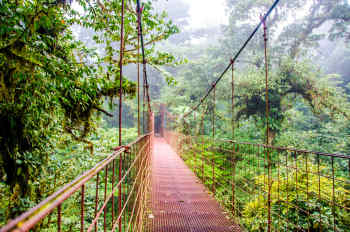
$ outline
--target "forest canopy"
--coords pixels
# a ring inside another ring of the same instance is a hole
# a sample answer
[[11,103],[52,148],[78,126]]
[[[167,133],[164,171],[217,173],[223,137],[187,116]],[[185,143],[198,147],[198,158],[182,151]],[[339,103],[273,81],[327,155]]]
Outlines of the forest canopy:
[[[266,22],[268,34],[269,94],[270,116],[269,122],[270,136],[269,142],[276,144],[287,130],[292,129],[293,121],[299,119],[291,118],[296,112],[314,117],[319,127],[322,123],[340,121],[344,123],[341,130],[345,133],[350,113],[347,84],[349,80],[347,73],[348,57],[344,51],[348,51],[350,6],[348,2],[343,0],[319,1],[281,1],[272,12]],[[228,13],[228,24],[221,27],[222,36],[209,42],[206,49],[200,46],[196,49],[203,49],[201,54],[194,56],[191,49],[183,50],[193,57],[188,66],[177,70],[178,84],[177,88],[167,88],[163,95],[165,100],[175,112],[190,111],[188,104],[195,106],[205,94],[207,90],[222,72],[232,57],[247,39],[258,23],[261,15],[266,12],[274,1],[242,1],[228,0],[226,5]],[[263,30],[259,30],[245,49],[234,65],[235,86],[234,97],[235,106],[233,115],[236,126],[247,124],[254,124],[258,132],[250,135],[253,140],[263,141],[266,119],[264,56],[264,47]],[[229,71],[218,85],[216,92],[221,94],[217,95],[216,104],[216,112],[218,137],[226,136],[232,139],[231,122],[231,71]],[[213,94],[209,95],[204,105],[209,105],[209,114],[213,114]],[[206,116],[205,133],[209,134],[210,123],[212,116]],[[200,115],[207,110],[207,106],[203,106],[194,113]],[[333,48],[343,49],[343,54],[333,52]],[[191,116],[186,119],[194,124]],[[172,97],[168,96],[177,96],[176,102]],[[337,64],[337,69],[331,68]],[[344,152],[344,147],[340,149]]]

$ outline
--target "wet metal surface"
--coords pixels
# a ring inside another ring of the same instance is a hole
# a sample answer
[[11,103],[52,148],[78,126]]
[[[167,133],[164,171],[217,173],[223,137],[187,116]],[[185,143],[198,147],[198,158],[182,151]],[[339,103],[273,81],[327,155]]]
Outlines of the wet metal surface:
[[240,231],[239,227],[233,224],[228,220],[217,202],[207,192],[205,188],[200,181],[186,165],[183,161],[165,141],[163,138],[155,138],[154,142],[154,152],[152,160],[152,192],[151,196],[152,208],[152,214],[149,216],[152,221],[151,231],[156,232],[223,232]]

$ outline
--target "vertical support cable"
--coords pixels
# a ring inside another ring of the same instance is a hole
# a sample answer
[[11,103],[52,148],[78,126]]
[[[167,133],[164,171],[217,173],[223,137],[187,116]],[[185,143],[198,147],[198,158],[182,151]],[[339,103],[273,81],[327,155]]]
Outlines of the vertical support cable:
[[84,183],[81,187],[81,226],[80,231],[83,232],[84,230],[84,207],[85,191],[85,185]]
[[122,0],[122,4],[121,21],[121,33],[120,38],[121,36],[120,43],[120,56],[119,67],[120,71],[119,90],[119,146],[123,145],[122,144],[122,86],[123,82],[122,78],[123,74],[123,60],[124,36],[124,0]]
[[119,188],[118,205],[118,216],[119,214],[118,228],[119,230],[117,231],[121,231],[122,225],[122,214],[121,216],[122,208],[122,164],[123,166],[122,161],[123,153],[120,153],[119,158]]
[[[119,146],[123,145],[122,144],[122,130],[121,132],[122,126],[122,76],[123,72],[122,71],[123,63],[124,33],[124,0],[122,0],[121,5],[121,21],[120,50],[120,61],[119,65],[120,71],[119,94],[119,142]],[[119,215],[120,215],[122,211],[121,198],[122,193],[121,184],[119,186],[119,197],[118,195],[119,205]],[[121,158],[119,158],[119,182],[120,182],[122,178],[121,174],[122,165]],[[121,231],[122,221],[123,220],[119,219],[119,231]]]
[[114,193],[113,188],[114,190],[115,176],[115,158],[112,163],[112,184],[111,188],[112,194],[112,221],[111,219],[112,226],[113,228],[114,220],[114,215],[115,217],[114,212],[115,214],[114,209],[115,211],[114,206],[115,202],[114,199]]
[[[305,157],[305,166],[306,182],[306,199],[308,203],[309,201],[309,180],[308,163],[308,154],[306,153],[304,153]],[[308,207],[307,212],[308,229],[308,232],[310,232],[311,225],[310,220],[310,210]]]
[[143,113],[143,132],[145,135],[146,131],[145,116],[145,98],[146,100],[145,93],[146,92],[145,85],[145,78],[143,75],[143,95],[142,97],[143,105],[142,109]]
[[[95,210],[94,215],[96,219],[98,208],[98,202],[99,196],[98,198],[99,188],[99,171],[96,176],[96,187],[95,202]],[[98,224],[96,221],[94,225],[95,227],[95,232],[99,231],[97,230],[98,228]],[[112,221],[114,221],[114,218],[112,218]]]
[[336,219],[335,212],[335,179],[334,162],[334,158],[332,155],[331,160],[332,176],[332,208],[333,224],[333,230],[334,232],[337,231],[336,228],[336,221],[335,217]]
[[62,204],[58,205],[57,210],[57,231],[60,232],[61,232],[61,205]]
[[234,86],[235,88],[234,83],[234,61],[235,60],[231,59],[232,76],[231,89],[232,93],[231,98],[231,116],[232,132],[232,137],[233,141],[235,138],[235,134],[234,131],[235,133],[234,116],[234,108],[235,104],[234,99]]
[[[288,163],[288,156],[290,152],[288,150],[286,154],[285,164],[287,164],[284,166],[288,168],[285,169],[286,175],[286,180],[285,185],[288,186],[289,186],[289,180]],[[289,188],[286,188],[286,196],[287,204],[290,204],[289,199]],[[288,231],[290,226],[287,222],[286,227],[286,231]],[[289,212],[289,208],[291,207],[287,207],[287,213],[286,213],[288,216]],[[321,219],[320,222],[321,224]]]
[[[105,173],[104,188],[104,203],[106,202],[107,194],[107,188],[108,172],[108,164],[105,168]],[[107,207],[105,207],[104,210],[104,216],[103,220],[104,228],[104,232],[108,231],[107,230],[107,223],[106,225],[107,219]]]
[[145,95],[147,99],[148,107],[148,111],[151,112],[150,101],[149,91],[149,87],[147,79],[146,61],[145,56],[144,46],[143,33],[142,24],[142,20],[141,16],[142,10],[140,7],[140,0],[137,0],[137,11],[140,12],[139,17],[139,27],[140,31],[141,47],[143,63],[143,75],[144,79]]
[[[128,156],[126,152],[125,152],[123,157],[124,157],[123,161],[124,165],[124,181],[122,182],[125,182],[124,188],[123,199],[123,205],[124,211],[123,213],[124,215],[123,231],[126,231],[125,226],[126,228],[126,221],[127,213],[124,213],[124,212],[128,212],[127,206],[128,206],[127,200],[128,192],[128,179],[127,181],[128,174],[125,172],[127,171],[129,167]],[[121,219],[123,218],[122,216]]]
[[[318,202],[321,202],[321,180],[320,163],[320,156],[318,153],[317,158],[317,167],[318,183]],[[319,218],[318,218],[320,226],[319,224],[319,231],[322,231],[322,213],[321,204],[318,204],[318,208]]]
[[[277,184],[277,198],[279,203],[281,199],[280,198],[280,177],[281,179],[280,170],[280,165],[281,167],[280,163],[281,161],[280,156],[280,152],[277,152],[277,177],[278,175]],[[281,205],[279,205],[279,215],[282,215],[282,212]],[[278,217],[278,228],[282,228],[280,226],[280,217]]]
[[213,93],[213,109],[212,124],[212,134],[214,140],[215,134],[215,114],[216,98],[216,86],[214,86]]
[[268,77],[268,66],[267,47],[267,28],[266,23],[267,22],[263,21],[264,37],[264,47],[265,65],[265,92],[266,118],[266,145],[268,145],[270,144],[269,137],[270,132],[269,129],[269,96],[268,92],[269,88]]
[[[232,186],[231,184],[232,190],[232,214],[235,218],[236,214],[235,216],[235,178],[236,162],[236,145],[234,142],[233,145],[234,155],[231,162],[232,168]],[[237,147],[238,149],[238,145],[237,143]]]
[[[265,67],[265,90],[266,120],[266,145],[270,145],[269,136],[269,110],[268,85],[268,68],[267,47],[267,28],[265,18],[261,18],[263,24],[264,34],[264,47]],[[266,153],[268,165],[268,232],[272,231],[271,230],[271,165],[269,149],[270,148],[266,147]]]
[[137,125],[138,135],[139,137],[141,133],[140,130],[140,65],[139,61],[140,55],[140,20],[140,12],[138,8],[137,9],[137,27],[138,33],[137,50],[137,110],[138,108],[137,117]]
[[[203,160],[204,146],[204,124],[203,119],[204,121],[204,116],[205,112],[204,111],[204,106],[203,109],[202,121],[200,125],[200,129],[199,129],[201,136],[202,134],[201,139],[201,145],[202,145],[201,147],[202,149],[200,153],[198,154],[200,155],[201,152],[202,154],[202,160],[199,156],[199,161],[200,160],[202,161],[200,165],[201,165],[201,170],[198,171],[201,173],[202,182],[203,181]],[[204,182],[203,183],[204,185]]]

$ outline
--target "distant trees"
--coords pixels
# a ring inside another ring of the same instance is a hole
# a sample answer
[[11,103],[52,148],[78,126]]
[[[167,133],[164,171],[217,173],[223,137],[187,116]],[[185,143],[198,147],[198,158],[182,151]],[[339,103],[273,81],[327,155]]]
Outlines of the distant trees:
[[[267,21],[269,30],[270,37],[273,41],[271,44],[276,52],[281,52],[285,55],[287,54],[293,58],[297,57],[303,49],[317,46],[319,41],[326,37],[330,39],[349,38],[350,8],[348,1],[344,0],[329,0],[317,1],[288,0],[282,2],[281,0]],[[254,0],[243,1],[235,0],[227,0],[230,17],[229,24],[225,29],[226,35],[225,46],[232,48],[230,51],[237,49],[236,46],[246,38],[245,33],[249,33],[256,24],[251,22],[258,22],[260,14],[264,14],[274,1]],[[263,44],[258,40],[254,40],[255,46]]]
[[[325,123],[317,122],[314,126],[337,121],[346,122],[350,115],[350,108],[347,93],[344,88],[348,82],[342,83],[339,74],[347,81],[347,46],[349,27],[348,15],[350,15],[349,3],[343,0],[307,1],[280,1],[267,21],[269,41],[268,46],[270,74],[269,96],[270,112],[270,142],[275,143],[279,141],[278,136],[285,132],[287,128],[291,128],[291,117],[293,113],[312,115]],[[224,35],[217,44],[195,45],[188,46],[187,50],[183,46],[182,51],[186,54],[192,55],[193,60],[177,71],[177,88],[168,88],[162,93],[169,106],[181,113],[197,103],[228,63],[230,59],[248,37],[260,19],[260,15],[265,13],[274,1],[252,0],[247,1],[227,0],[227,7],[229,14],[229,24],[222,27]],[[265,132],[265,96],[263,42],[262,34],[260,30],[244,51],[235,64],[235,110],[234,117],[237,125],[255,124],[255,135],[250,135],[256,139],[263,139]],[[224,136],[231,137],[231,125],[230,105],[231,101],[231,71],[217,86],[216,117],[217,132]],[[204,104],[210,104],[209,108],[205,106],[198,110],[210,110],[204,116],[206,129],[210,127],[212,103],[212,95]],[[326,43],[338,47],[338,52],[334,52],[324,49]],[[192,52],[195,48],[202,52],[198,53]],[[341,65],[342,69],[335,69]],[[191,116],[187,120],[192,121]],[[244,132],[241,136],[247,136]]]
[[[349,119],[349,105],[346,99],[344,92],[329,81],[332,76],[327,76],[318,68],[317,63],[311,61],[317,53],[316,49],[323,38],[347,40],[349,33],[349,26],[350,6],[347,1],[339,0],[326,0],[324,1],[281,1],[267,21],[269,33],[269,49],[270,57],[269,64],[272,68],[270,74],[269,104],[271,108],[270,113],[270,126],[271,136],[270,141],[272,142],[281,129],[281,124],[285,118],[286,112],[293,107],[292,102],[302,101],[311,106],[312,111],[317,114],[326,113],[332,116],[339,115]],[[241,76],[237,83],[237,103],[239,108],[236,115],[237,119],[242,117],[259,119],[265,122],[265,99],[262,70],[263,66],[263,39],[257,36],[245,52],[241,64],[237,63],[238,70],[242,69]],[[228,47],[235,51],[244,40],[256,24],[250,23],[259,21],[259,14],[263,14],[269,8],[273,1],[243,1],[227,0],[230,14],[230,24],[225,29],[226,36],[223,42],[223,47]]]

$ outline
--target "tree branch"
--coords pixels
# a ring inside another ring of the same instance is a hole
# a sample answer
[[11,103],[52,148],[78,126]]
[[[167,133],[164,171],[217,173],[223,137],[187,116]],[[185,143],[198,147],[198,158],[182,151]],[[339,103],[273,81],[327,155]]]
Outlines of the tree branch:
[[114,117],[112,116],[114,115],[101,108],[100,107],[94,106],[93,108],[100,112],[101,112],[110,117]]

